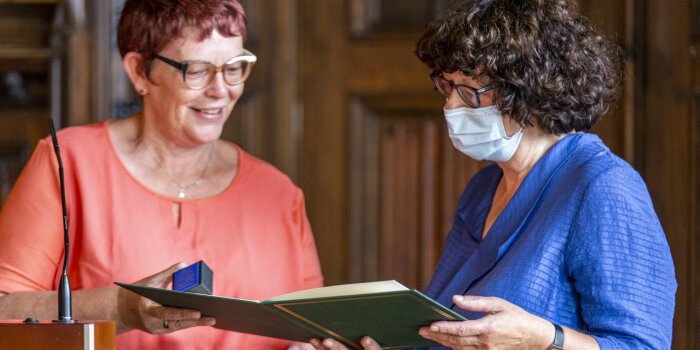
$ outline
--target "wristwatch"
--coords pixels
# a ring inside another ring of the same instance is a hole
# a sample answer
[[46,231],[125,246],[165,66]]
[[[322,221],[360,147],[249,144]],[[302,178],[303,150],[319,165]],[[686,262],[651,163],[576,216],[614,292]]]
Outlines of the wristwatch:
[[549,350],[563,350],[564,337],[564,333],[562,327],[556,324],[553,324],[555,328],[555,336],[553,342],[548,349]]

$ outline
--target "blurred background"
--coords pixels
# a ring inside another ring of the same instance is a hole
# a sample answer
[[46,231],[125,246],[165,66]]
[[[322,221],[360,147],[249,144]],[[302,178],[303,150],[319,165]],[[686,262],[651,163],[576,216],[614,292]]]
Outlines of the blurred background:
[[[442,114],[443,99],[434,90],[428,71],[413,55],[416,41],[427,23],[444,12],[452,0],[242,0],[249,20],[247,48],[258,56],[258,62],[222,136],[237,143],[247,151],[277,166],[303,189],[327,284],[387,279],[395,279],[410,287],[422,289],[427,285],[448,233],[458,197],[471,176],[483,165],[458,153],[450,144]],[[581,11],[624,49],[626,78],[622,97],[616,107],[591,131],[601,136],[612,151],[627,160],[645,179],[672,250],[679,285],[674,330],[674,349],[700,349],[700,109],[700,65],[696,52],[700,47],[700,0],[578,0]],[[39,139],[48,135],[47,119],[52,118],[59,128],[124,117],[140,109],[140,102],[123,72],[116,46],[115,30],[123,0],[0,0],[0,205]]]

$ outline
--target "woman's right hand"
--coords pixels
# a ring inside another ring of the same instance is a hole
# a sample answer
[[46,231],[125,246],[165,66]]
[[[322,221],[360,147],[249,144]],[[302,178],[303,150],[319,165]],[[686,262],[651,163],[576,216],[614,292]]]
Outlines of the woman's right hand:
[[[333,339],[327,338],[322,341],[318,339],[311,339],[310,344],[317,350],[348,350],[348,348],[341,343]],[[381,346],[369,336],[366,336],[361,339],[361,344],[365,350],[382,350]]]
[[[200,311],[176,308],[165,307],[139,295],[123,288],[119,288],[117,300],[117,306],[119,318],[117,333],[122,333],[135,329],[139,329],[152,334],[164,334],[187,328],[199,326],[211,326],[215,324],[215,319],[210,317],[201,317]],[[159,288],[166,288],[171,284],[173,273],[187,266],[184,262],[180,262],[163,271],[133,283],[137,285]]]

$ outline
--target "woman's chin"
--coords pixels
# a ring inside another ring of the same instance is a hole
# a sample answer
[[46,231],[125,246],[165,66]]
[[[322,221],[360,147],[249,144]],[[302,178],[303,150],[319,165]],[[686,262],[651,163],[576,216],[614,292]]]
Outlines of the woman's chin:
[[214,126],[202,127],[200,126],[194,129],[191,129],[190,135],[190,139],[195,141],[200,144],[208,143],[219,139],[222,133],[222,126]]
[[195,136],[199,139],[203,140],[212,141],[217,139],[221,136],[223,129],[225,123],[227,119],[222,113],[218,115],[208,115],[205,117],[200,117],[199,115],[195,122],[191,126],[190,130],[193,136]]

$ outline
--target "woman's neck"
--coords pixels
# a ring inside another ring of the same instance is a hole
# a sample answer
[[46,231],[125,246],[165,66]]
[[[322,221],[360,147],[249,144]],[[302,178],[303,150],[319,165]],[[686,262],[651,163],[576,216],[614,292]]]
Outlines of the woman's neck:
[[216,148],[216,141],[199,144],[186,145],[182,145],[176,142],[159,132],[157,128],[144,126],[145,121],[143,115],[140,113],[134,116],[132,147],[139,153],[145,153],[148,157],[168,174],[175,178],[179,181],[186,182],[190,180],[194,181],[200,178],[204,170],[208,167]]
[[485,221],[482,236],[482,240],[486,235],[497,218],[507,205],[529,172],[537,162],[555,144],[565,136],[546,135],[535,127],[523,129],[523,136],[519,145],[514,155],[506,162],[499,162],[498,164],[503,171],[503,175],[496,189],[489,212]]
[[503,176],[501,183],[505,192],[510,195],[508,197],[512,196],[530,171],[534,166],[556,143],[562,139],[565,135],[550,135],[543,132],[536,127],[523,128],[523,136],[517,150],[508,162],[499,162],[498,164],[503,171]]

